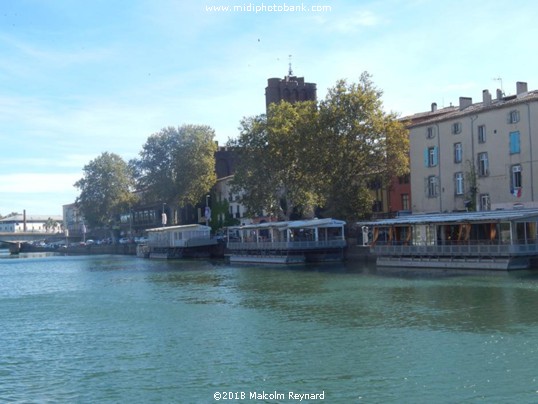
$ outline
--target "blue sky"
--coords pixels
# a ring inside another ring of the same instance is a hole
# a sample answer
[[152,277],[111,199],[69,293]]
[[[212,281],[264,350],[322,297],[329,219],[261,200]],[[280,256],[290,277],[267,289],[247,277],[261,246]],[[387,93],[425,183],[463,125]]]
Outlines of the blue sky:
[[[428,110],[433,101],[440,106],[457,105],[459,96],[468,96],[479,102],[484,88],[493,93],[502,86],[505,94],[514,94],[516,81],[527,81],[530,90],[538,89],[538,54],[535,43],[538,33],[538,8],[534,1],[469,0],[435,1],[411,0],[363,1],[353,0],[253,1],[230,0],[21,0],[1,2],[0,11],[0,204],[0,215],[25,209],[30,214],[61,214],[62,205],[73,202],[79,192],[73,185],[81,176],[85,164],[106,151],[116,153],[127,160],[137,155],[148,137],[165,127],[186,124],[206,124],[214,128],[220,145],[237,136],[240,118],[265,112],[264,93],[268,78],[286,76],[291,54],[293,73],[317,84],[319,100],[340,78],[356,83],[362,71],[369,71],[376,86],[383,91],[384,109],[405,115]],[[264,5],[264,11],[209,11],[212,6],[243,6],[247,10]],[[307,11],[271,11],[268,5],[304,7]],[[312,6],[324,6],[324,11],[312,12]]]

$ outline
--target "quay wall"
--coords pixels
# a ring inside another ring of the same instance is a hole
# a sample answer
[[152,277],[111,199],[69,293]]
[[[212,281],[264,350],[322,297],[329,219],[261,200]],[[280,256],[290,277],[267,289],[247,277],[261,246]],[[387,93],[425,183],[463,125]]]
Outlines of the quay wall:
[[[20,252],[56,252],[61,254],[76,255],[104,255],[108,254],[121,255],[136,255],[137,244],[131,244],[93,245],[72,246],[65,248],[60,248],[54,249],[38,247],[24,243],[20,245]],[[375,262],[375,257],[370,252],[369,247],[359,246],[356,239],[348,239],[345,251],[345,256],[346,260],[354,262]],[[225,254],[225,248],[224,244],[220,243],[210,249],[212,258],[223,258]]]

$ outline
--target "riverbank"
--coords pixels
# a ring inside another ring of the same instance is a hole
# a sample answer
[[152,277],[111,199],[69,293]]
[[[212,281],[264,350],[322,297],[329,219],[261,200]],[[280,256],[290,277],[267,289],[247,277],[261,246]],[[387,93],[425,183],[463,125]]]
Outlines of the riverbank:
[[28,244],[22,244],[20,250],[21,253],[48,252],[52,252],[69,255],[101,255],[105,254],[120,255],[136,255],[136,250],[137,244],[120,244],[98,245],[94,244],[88,245],[76,245],[67,247],[53,248],[41,247]]
[[[36,246],[23,243],[20,247],[19,253],[37,253],[48,252],[69,255],[136,255],[137,251],[137,244],[130,243],[128,244],[120,244],[98,245],[94,244],[88,245],[73,245],[68,247],[52,248]],[[349,262],[366,263],[375,262],[375,258],[371,254],[368,247],[356,245],[356,239],[348,239],[345,254],[345,260]],[[214,258],[224,258],[225,254],[225,249],[223,245],[219,245],[217,249],[213,249],[211,256]]]

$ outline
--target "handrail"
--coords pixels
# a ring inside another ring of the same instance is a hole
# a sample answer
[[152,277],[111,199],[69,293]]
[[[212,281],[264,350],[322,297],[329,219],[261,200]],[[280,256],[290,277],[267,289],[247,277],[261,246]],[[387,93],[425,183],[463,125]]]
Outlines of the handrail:
[[329,248],[336,248],[345,247],[347,241],[340,239],[338,240],[316,241],[307,241],[261,242],[228,242],[227,245],[228,249],[233,250],[291,250],[306,249]]
[[490,256],[494,255],[501,256],[526,255],[538,253],[538,244],[519,244],[515,245],[505,244],[466,244],[458,245],[454,244],[450,245],[411,246],[399,245],[376,245],[371,247],[371,252],[377,255],[398,256],[413,256],[417,255],[444,256],[455,256],[459,255],[470,256]]

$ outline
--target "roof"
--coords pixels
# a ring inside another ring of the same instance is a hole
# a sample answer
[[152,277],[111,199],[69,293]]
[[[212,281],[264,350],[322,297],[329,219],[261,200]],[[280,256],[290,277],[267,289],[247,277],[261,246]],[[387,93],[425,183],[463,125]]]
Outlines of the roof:
[[344,221],[328,218],[324,219],[316,219],[304,220],[290,221],[270,222],[266,222],[257,224],[253,224],[238,226],[232,226],[228,229],[256,229],[279,228],[299,229],[302,228],[316,228],[339,227],[343,226],[347,223]]
[[[56,221],[63,221],[63,217],[60,215],[26,215],[26,222],[46,222],[49,218]],[[0,222],[6,223],[17,222],[24,222],[24,214],[18,214],[0,219]]]
[[521,221],[525,221],[529,219],[538,219],[538,209],[517,209],[513,210],[497,210],[491,211],[469,212],[442,213],[428,214],[415,214],[388,219],[384,219],[376,221],[358,222],[357,225],[376,226],[408,225],[419,224],[448,223],[466,223],[475,222],[480,223],[508,221],[516,222]]
[[148,232],[159,232],[172,231],[193,230],[205,230],[210,231],[211,227],[203,225],[195,224],[190,224],[186,225],[181,225],[162,227],[154,228],[145,230]]
[[[432,123],[455,119],[456,118],[505,107],[515,106],[515,105],[532,101],[538,101],[538,90],[535,90],[516,95],[507,96],[500,99],[492,99],[490,104],[484,104],[483,102],[479,102],[472,104],[465,108],[460,110],[459,107],[448,107],[452,109],[452,111],[439,114],[439,111],[420,113],[406,117],[401,118],[400,121],[411,121],[408,127],[419,127],[423,125],[431,125]],[[444,109],[440,111],[447,111]]]

